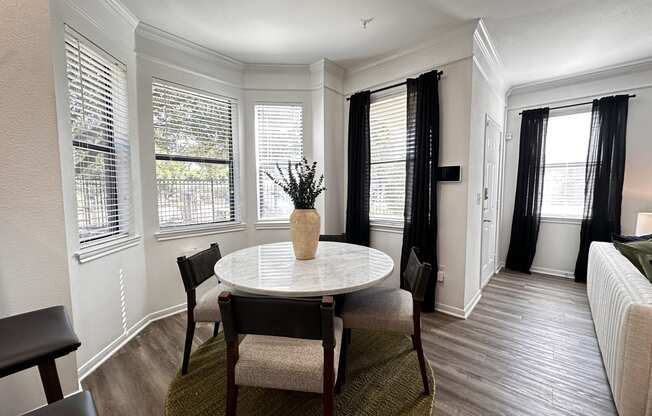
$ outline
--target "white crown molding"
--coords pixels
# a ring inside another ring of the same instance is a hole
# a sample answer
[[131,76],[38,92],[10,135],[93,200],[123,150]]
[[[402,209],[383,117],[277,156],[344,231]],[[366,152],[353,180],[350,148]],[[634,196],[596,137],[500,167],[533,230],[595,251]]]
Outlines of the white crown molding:
[[489,34],[481,18],[473,34],[474,45],[476,46],[480,56],[476,53],[476,47],[474,50],[473,63],[487,82],[491,90],[500,100],[504,105],[506,97],[506,85],[504,77],[504,70],[502,62],[494,47]]
[[249,73],[254,72],[270,73],[287,72],[291,72],[308,73],[310,70],[310,65],[306,64],[273,64],[251,63],[244,63],[243,66],[244,71]]
[[136,34],[145,38],[193,55],[216,63],[232,67],[242,71],[245,67],[245,63],[220,53],[212,49],[200,45],[141,21],[136,28]]
[[136,15],[132,13],[130,9],[125,6],[120,0],[104,0],[107,5],[118,15],[121,17],[134,29],[139,25],[140,19]]
[[345,73],[345,69],[334,62],[324,57],[321,61],[323,65],[324,70],[329,73],[330,73],[339,77],[343,77]]
[[[227,81],[210,74],[190,69],[186,67],[158,57],[142,52],[136,52],[137,58],[142,59],[157,64],[169,67],[181,72],[183,72],[207,79],[224,85],[230,87],[237,89],[242,89],[242,83],[235,83]],[[237,101],[239,98],[226,94],[221,94],[227,97]]]
[[587,82],[600,79],[640,72],[648,70],[652,70],[652,57],[599,68],[587,71],[525,83],[512,86],[507,92],[507,96],[518,94],[525,94],[533,92]]
[[71,0],[64,0],[65,4],[96,28],[102,32],[106,31],[103,25],[102,25],[96,20],[88,14],[86,10],[79,6],[75,1]]
[[495,69],[502,73],[504,66],[503,62],[494,45],[490,35],[484,23],[483,19],[479,19],[477,27],[473,37],[478,41],[484,56]]
[[463,34],[467,34],[471,36],[477,25],[477,21],[467,23],[459,26],[451,30],[442,33],[424,42],[419,43],[411,48],[405,48],[385,54],[346,70],[347,75],[355,74],[397,59],[441,44],[446,42],[453,38]]

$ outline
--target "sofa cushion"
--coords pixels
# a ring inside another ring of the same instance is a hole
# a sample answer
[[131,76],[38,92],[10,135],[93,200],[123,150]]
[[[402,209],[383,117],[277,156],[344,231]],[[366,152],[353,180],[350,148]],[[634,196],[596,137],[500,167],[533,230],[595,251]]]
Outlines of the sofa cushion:
[[652,240],[647,241],[635,241],[626,243],[614,242],[614,246],[642,273],[652,282],[652,269],[649,264],[648,256],[652,256]]
[[[246,335],[239,345],[239,356],[235,368],[235,384],[240,385],[319,393],[323,393],[323,369],[324,357],[322,340],[310,340],[294,338],[256,335]],[[334,318],[334,328],[336,344],[334,350],[334,379],[337,379],[339,358],[342,339],[343,326],[341,318]]]

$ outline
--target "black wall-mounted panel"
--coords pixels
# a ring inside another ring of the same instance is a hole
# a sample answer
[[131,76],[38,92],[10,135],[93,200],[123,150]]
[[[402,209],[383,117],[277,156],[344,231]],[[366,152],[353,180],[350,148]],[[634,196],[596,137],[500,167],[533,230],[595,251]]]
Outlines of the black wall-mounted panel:
[[461,166],[439,166],[438,169],[438,181],[445,182],[461,182]]

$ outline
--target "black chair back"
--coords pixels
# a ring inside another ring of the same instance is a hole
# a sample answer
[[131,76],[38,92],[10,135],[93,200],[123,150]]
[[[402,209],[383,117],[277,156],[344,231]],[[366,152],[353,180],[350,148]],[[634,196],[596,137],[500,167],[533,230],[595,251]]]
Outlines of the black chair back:
[[347,243],[347,239],[346,234],[342,233],[344,234],[321,235],[320,234],[319,241],[329,241],[334,242]]
[[321,299],[296,299],[240,296],[234,295],[229,292],[223,292],[219,298],[219,303],[226,341],[237,341],[239,334],[265,335],[318,340],[322,339],[325,347],[335,345],[333,322],[334,312],[334,302],[332,297],[326,296]]
[[214,275],[214,265],[222,258],[218,243],[212,243],[209,248],[193,255],[189,257],[183,256],[177,258],[177,263],[179,268],[186,292],[190,292],[194,290],[205,281]]
[[412,293],[414,301],[423,302],[428,281],[432,274],[432,267],[429,263],[421,262],[419,258],[419,250],[413,247],[411,250],[407,265],[403,275],[404,281],[407,287],[405,288]]

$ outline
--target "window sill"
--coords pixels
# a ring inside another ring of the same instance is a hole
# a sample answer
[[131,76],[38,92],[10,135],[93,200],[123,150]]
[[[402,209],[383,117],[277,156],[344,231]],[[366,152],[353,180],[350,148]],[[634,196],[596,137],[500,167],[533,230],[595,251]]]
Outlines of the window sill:
[[403,234],[403,223],[394,221],[372,221],[370,225],[370,230],[372,231],[392,233],[399,234]]
[[166,241],[170,240],[195,237],[216,234],[236,232],[245,231],[247,227],[245,223],[226,223],[222,224],[214,224],[191,226],[184,226],[164,228],[154,234],[155,238],[159,241]]
[[82,248],[74,254],[80,265],[111,254],[137,245],[141,243],[142,237],[137,235],[135,236],[128,236],[108,242]]
[[580,218],[576,218],[554,217],[545,217],[541,216],[541,222],[544,223],[570,224],[580,225],[582,223],[582,219]]
[[289,221],[282,220],[278,221],[266,220],[268,221],[262,220],[264,221],[257,221],[255,224],[255,229],[260,230],[290,230],[290,225]]

